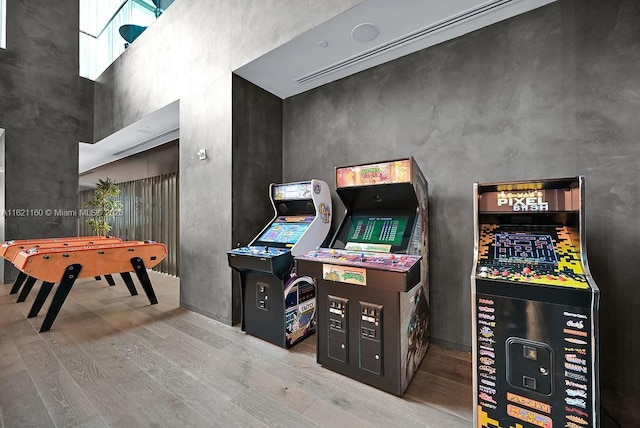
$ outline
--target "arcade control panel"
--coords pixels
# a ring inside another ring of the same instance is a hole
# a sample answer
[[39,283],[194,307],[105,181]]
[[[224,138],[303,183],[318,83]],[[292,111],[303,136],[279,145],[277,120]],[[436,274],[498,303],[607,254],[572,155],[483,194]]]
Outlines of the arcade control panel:
[[293,263],[293,259],[290,250],[281,248],[262,246],[246,246],[234,249],[227,252],[229,265],[239,271],[257,271],[272,274],[281,279],[290,270]]
[[296,257],[296,263],[306,272],[317,278],[321,278],[327,281],[352,284],[374,288],[403,292],[407,291],[416,284],[420,282],[420,264],[421,256],[415,255],[394,254],[321,248]]
[[381,269],[399,272],[406,272],[412,269],[421,258],[421,256],[411,255],[401,255],[371,252],[362,252],[356,251],[319,248],[319,249],[309,252],[297,257],[298,259],[315,261],[325,263],[331,263],[340,265],[355,266],[372,269]]

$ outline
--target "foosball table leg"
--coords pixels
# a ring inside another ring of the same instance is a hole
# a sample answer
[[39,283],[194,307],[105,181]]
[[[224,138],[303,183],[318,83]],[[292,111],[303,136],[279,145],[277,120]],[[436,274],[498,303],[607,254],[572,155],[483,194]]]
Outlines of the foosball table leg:
[[36,278],[29,276],[27,279],[17,300],[18,303],[23,302],[25,301],[27,297],[37,280]]
[[138,257],[131,258],[131,263],[138,278],[151,304],[157,304],[158,302],[150,280],[147,273],[146,268],[142,259]]
[[29,313],[27,317],[30,318],[36,317],[44,304],[53,287],[54,283],[50,282],[43,282],[41,287]]
[[79,264],[74,264],[67,267],[60,282],[44,320],[40,330],[41,334],[43,332],[49,331],[70,291],[83,266]]
[[10,292],[10,294],[16,294],[19,290],[23,283],[27,277],[27,276],[24,272],[20,271],[14,283]]
[[132,296],[138,295],[138,293],[130,273],[128,272],[122,272],[120,274],[127,287],[129,291]]

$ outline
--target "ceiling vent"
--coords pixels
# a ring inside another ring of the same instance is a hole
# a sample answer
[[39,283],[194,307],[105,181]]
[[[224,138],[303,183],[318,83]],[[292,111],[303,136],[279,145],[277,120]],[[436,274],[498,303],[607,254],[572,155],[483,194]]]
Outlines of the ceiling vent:
[[508,4],[519,1],[520,0],[493,0],[439,22],[428,26],[394,40],[361,53],[296,79],[298,83],[303,84],[317,79],[387,52],[396,49],[420,39],[427,37],[435,33],[466,21],[468,21]]

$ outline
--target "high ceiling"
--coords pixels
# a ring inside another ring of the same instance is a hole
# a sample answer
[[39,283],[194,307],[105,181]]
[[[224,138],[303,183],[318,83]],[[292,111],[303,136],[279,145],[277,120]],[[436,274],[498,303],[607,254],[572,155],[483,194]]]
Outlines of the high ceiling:
[[440,43],[555,1],[550,0],[365,0],[352,8],[236,70],[235,73],[284,99],[358,72]]
[[[423,49],[550,3],[554,0],[366,0],[341,14],[237,69],[235,73],[274,94],[284,99],[375,66]],[[179,102],[177,101],[94,144],[80,144],[80,173],[177,139],[179,134]]]

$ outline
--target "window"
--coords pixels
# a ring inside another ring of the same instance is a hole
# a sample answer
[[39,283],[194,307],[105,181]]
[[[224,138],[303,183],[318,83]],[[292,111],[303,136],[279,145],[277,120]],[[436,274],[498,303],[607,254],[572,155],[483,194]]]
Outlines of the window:
[[152,24],[161,13],[162,9],[157,8],[155,4],[163,4],[166,9],[171,2],[164,2],[148,0],[80,0],[80,20],[79,24],[80,62],[79,75],[94,80],[119,56],[124,52],[126,42],[119,33],[120,26],[129,24],[146,27]]

